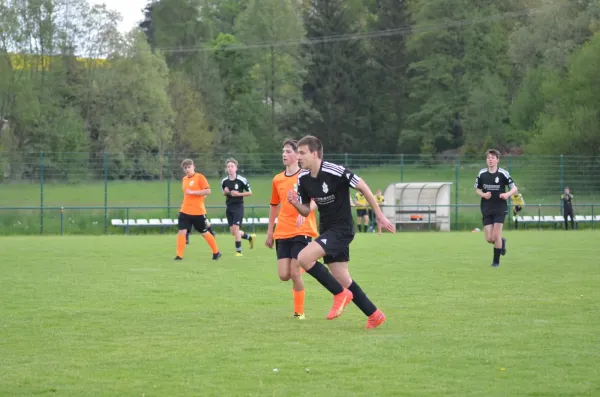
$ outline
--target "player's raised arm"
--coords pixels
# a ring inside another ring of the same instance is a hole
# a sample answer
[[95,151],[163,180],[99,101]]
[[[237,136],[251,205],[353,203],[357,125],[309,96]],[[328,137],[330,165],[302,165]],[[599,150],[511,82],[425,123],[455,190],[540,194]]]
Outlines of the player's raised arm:
[[311,210],[311,200],[310,198],[303,188],[301,182],[301,178],[299,175],[297,187],[298,191],[292,190],[288,191],[287,197],[289,202],[294,206],[300,215],[306,217],[310,214]]

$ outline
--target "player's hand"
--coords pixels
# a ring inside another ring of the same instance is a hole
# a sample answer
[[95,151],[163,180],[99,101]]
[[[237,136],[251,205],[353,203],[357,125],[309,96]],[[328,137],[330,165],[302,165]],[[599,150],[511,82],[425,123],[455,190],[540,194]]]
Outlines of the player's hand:
[[225,187],[223,191],[225,195],[229,194],[230,191],[229,191],[228,187]]
[[508,200],[509,196],[510,197],[508,193],[501,193],[499,196],[500,198],[504,200]]
[[395,225],[387,219],[384,215],[381,215],[377,217],[377,221],[378,221],[380,226],[386,230],[392,233],[395,233],[396,229],[395,230]]
[[265,242],[265,246],[271,249],[272,249],[274,245],[274,241],[273,234],[271,233],[266,235],[268,236],[267,237]]
[[482,197],[485,199],[489,200],[490,199],[492,195],[491,192],[485,192],[487,193],[483,193]]
[[288,192],[287,197],[289,203],[294,204],[298,202],[298,196],[297,192],[293,189],[290,189]]
[[185,192],[186,195],[192,195],[193,193],[194,192],[190,189],[186,189]]
[[232,197],[236,197],[240,196],[240,193],[237,191],[233,190],[232,192],[231,190],[231,195]]
[[304,216],[300,215],[298,215],[297,220],[297,227],[300,228],[304,223],[306,218]]

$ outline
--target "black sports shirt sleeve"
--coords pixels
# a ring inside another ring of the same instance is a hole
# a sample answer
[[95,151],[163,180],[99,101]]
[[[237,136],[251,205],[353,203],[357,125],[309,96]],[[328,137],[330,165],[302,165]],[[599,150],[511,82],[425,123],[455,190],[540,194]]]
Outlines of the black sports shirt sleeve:
[[305,204],[309,204],[310,202],[310,198],[308,194],[303,186],[301,182],[303,177],[299,177],[298,180],[297,187],[298,199],[300,203]]
[[348,185],[353,188],[356,189],[356,187],[360,181],[362,179],[355,174],[350,170],[344,167],[343,178]]

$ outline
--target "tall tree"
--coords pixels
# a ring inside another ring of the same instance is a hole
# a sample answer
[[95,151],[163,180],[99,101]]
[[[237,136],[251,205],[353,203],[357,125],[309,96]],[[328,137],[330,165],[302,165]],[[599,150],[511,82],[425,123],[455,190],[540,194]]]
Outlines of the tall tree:
[[[408,13],[406,0],[373,0],[370,7],[374,17],[370,25],[370,31],[379,36],[371,40],[369,49],[372,59],[369,79],[372,89],[369,93],[371,116],[371,133],[361,146],[370,145],[374,151],[382,153],[395,152],[406,115],[407,78],[406,74],[408,63],[406,48],[406,41],[410,33],[410,20]],[[397,34],[387,35],[383,33],[396,29]]]
[[544,154],[559,153],[569,155],[585,155],[596,156],[600,155],[600,94],[597,88],[600,84],[600,75],[597,70],[600,63],[600,33],[596,33],[590,41],[574,54],[567,64],[567,74],[561,74],[557,72],[546,74],[546,80],[542,83],[541,92],[545,101],[544,110],[537,121],[535,135],[528,146],[528,150]]
[[[306,39],[301,15],[294,7],[292,0],[251,0],[244,12],[239,15],[236,22],[236,29],[238,37],[248,45],[256,47],[244,51],[246,56],[251,57],[253,63],[252,76],[256,89],[262,91],[263,102],[269,109],[270,129],[258,136],[261,146],[264,150],[269,150],[280,145],[282,136],[295,132],[287,128],[285,121],[308,109],[302,98],[302,87],[306,70],[306,61],[300,52],[300,41]],[[279,133],[282,126],[284,130]]]
[[[354,39],[348,36],[358,33],[361,27],[359,15],[349,2],[341,0],[314,0],[305,14],[305,24],[308,39],[315,41],[304,47],[305,54],[311,59],[304,89],[304,97],[320,115],[320,119],[312,123],[308,131],[320,137],[330,152],[342,152],[354,150],[370,133],[369,104],[365,96],[369,82],[365,78],[367,60],[362,41]],[[338,36],[337,40],[321,41],[323,37]]]
[[[454,0],[448,3],[440,0],[433,1],[416,1],[414,9],[415,30],[408,44],[413,61],[409,67],[411,109],[407,121],[407,127],[400,142],[402,147],[407,151],[433,152],[458,147],[468,140],[466,136],[479,136],[481,131],[472,128],[466,129],[464,124],[465,110],[470,97],[480,95],[482,81],[485,76],[498,76],[497,81],[504,81],[510,70],[506,54],[506,28],[499,22],[478,22],[477,19],[485,18],[498,13],[495,6],[484,0]],[[484,112],[477,117],[483,118],[487,108],[471,107],[470,117],[474,116],[473,112]],[[448,27],[444,26],[450,21],[465,22],[464,26]],[[497,104],[503,99],[499,97],[489,104]],[[496,94],[488,89],[487,94]],[[466,123],[473,127],[477,123]],[[431,30],[431,25],[438,26]]]

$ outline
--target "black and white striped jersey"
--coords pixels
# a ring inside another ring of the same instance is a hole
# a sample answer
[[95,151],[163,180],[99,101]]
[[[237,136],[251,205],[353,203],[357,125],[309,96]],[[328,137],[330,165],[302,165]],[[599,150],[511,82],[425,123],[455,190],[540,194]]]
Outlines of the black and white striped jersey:
[[[222,192],[227,187],[230,192],[235,190],[241,193],[246,192],[251,192],[251,188],[249,183],[247,179],[241,175],[237,175],[232,181],[228,176],[222,179],[221,184]],[[226,205],[243,204],[243,197],[233,197],[229,195],[226,198]]]
[[508,209],[507,200],[504,200],[499,197],[500,194],[512,189],[515,184],[508,171],[499,167],[493,174],[487,168],[483,168],[479,172],[476,178],[474,187],[477,189],[481,189],[484,193],[491,192],[491,197],[489,200],[482,198],[480,206],[483,215],[493,215],[507,213]]
[[351,171],[342,166],[331,163],[326,161],[322,161],[320,169],[316,178],[312,177],[309,170],[302,170],[298,177],[298,195],[302,203],[309,204],[311,199],[315,201],[318,206],[319,212],[319,231],[321,234],[328,230],[332,229],[347,232],[354,232],[354,220],[351,209],[350,196],[349,187],[355,188],[361,179]]

